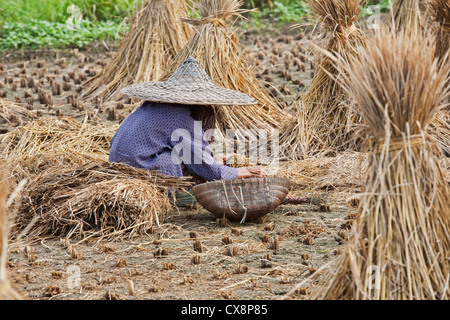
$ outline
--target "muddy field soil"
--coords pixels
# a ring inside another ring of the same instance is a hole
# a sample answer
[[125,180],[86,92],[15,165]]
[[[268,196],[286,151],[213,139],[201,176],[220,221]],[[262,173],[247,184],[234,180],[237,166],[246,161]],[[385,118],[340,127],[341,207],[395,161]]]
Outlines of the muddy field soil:
[[301,280],[311,276],[316,269],[333,259],[343,241],[339,232],[349,221],[346,207],[334,207],[331,212],[320,212],[316,206],[302,205],[298,206],[282,206],[264,218],[264,222],[256,223],[233,224],[221,227],[210,214],[203,210],[188,211],[184,210],[176,213],[159,228],[154,228],[153,233],[142,237],[117,241],[88,240],[72,241],[76,251],[68,249],[66,241],[59,239],[48,239],[13,250],[9,257],[9,268],[14,286],[25,296],[32,299],[243,299],[267,300],[280,298],[305,299],[311,288],[302,287],[286,296]]
[[[306,299],[310,293],[311,287],[293,288],[338,254],[339,248],[346,239],[354,209],[346,205],[346,199],[358,190],[291,190],[291,196],[314,196],[328,199],[326,206],[314,205],[282,205],[258,223],[222,225],[209,213],[202,209],[177,211],[159,227],[152,228],[147,235],[131,239],[124,237],[113,239],[72,239],[70,245],[67,240],[55,237],[24,244],[13,243],[9,253],[9,272],[14,287],[28,299],[273,299]],[[0,96],[7,100],[19,103],[43,116],[69,116],[81,121],[87,119],[95,123],[116,124],[122,121],[138,106],[127,99],[111,103],[97,101],[90,103],[77,101],[76,95],[82,88],[82,84],[101,70],[113,55],[114,47],[98,44],[82,50],[73,49],[2,53],[0,63]],[[246,58],[255,68],[255,74],[265,87],[284,104],[288,105],[309,83],[313,70],[312,62],[314,58],[307,44],[308,36],[301,32],[283,31],[254,32],[250,30],[241,35],[241,45]],[[1,132],[5,133],[20,125],[20,121],[0,123]],[[46,92],[51,99],[41,101],[36,87]],[[35,86],[28,86],[32,81]]]

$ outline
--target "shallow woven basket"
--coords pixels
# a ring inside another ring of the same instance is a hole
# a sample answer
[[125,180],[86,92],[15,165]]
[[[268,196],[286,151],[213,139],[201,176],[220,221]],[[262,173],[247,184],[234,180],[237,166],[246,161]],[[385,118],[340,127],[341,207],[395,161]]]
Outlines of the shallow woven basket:
[[229,221],[237,221],[243,222],[254,220],[271,212],[281,204],[288,194],[290,183],[288,179],[274,177],[262,178],[240,179],[233,180],[208,182],[198,185],[193,188],[193,192],[199,203],[206,209],[218,218],[226,217]]

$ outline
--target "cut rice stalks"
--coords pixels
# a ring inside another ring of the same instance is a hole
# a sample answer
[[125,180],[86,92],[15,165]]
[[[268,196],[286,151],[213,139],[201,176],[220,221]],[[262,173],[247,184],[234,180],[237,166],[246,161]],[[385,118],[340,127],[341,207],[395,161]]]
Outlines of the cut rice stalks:
[[[281,151],[284,157],[289,160],[302,159],[303,156],[311,156],[322,153],[331,153],[344,150],[354,146],[356,142],[354,138],[355,124],[359,123],[360,119],[352,106],[352,101],[344,91],[341,86],[336,80],[340,75],[333,65],[332,59],[326,54],[320,55],[311,84],[302,95],[298,101],[294,102],[295,116],[292,120],[286,122],[281,132],[280,143]],[[364,46],[367,40],[366,36],[355,24],[366,1],[356,0],[306,0],[314,16],[324,30],[324,36],[330,38],[326,50],[333,55],[341,57],[347,61],[353,61],[353,57],[358,56],[357,46]]]
[[21,297],[11,286],[7,276],[7,261],[8,246],[10,223],[6,206],[6,200],[8,192],[7,184],[5,178],[5,174],[0,175],[0,239],[0,300],[18,300],[22,299]]
[[[281,122],[288,116],[277,103],[275,99],[268,94],[253,74],[252,70],[243,59],[239,57],[238,46],[238,36],[232,31],[233,19],[240,18],[243,11],[239,8],[243,2],[235,0],[200,0],[200,11],[201,19],[197,20],[191,19],[182,19],[196,27],[196,33],[174,59],[160,80],[167,80],[174,72],[187,58],[192,57],[203,67],[216,85],[248,94],[258,101],[258,105],[248,106],[226,106],[214,107],[216,115],[216,127],[218,131],[218,138],[225,138],[227,129],[242,130],[279,129]],[[245,138],[237,132],[239,141]]]
[[332,270],[324,275],[313,294],[314,299],[450,299],[449,277],[450,273],[450,216],[449,212],[450,194],[448,185],[433,154],[431,142],[422,128],[427,125],[449,95],[450,88],[446,85],[450,72],[450,65],[439,66],[435,56],[435,46],[432,35],[412,34],[408,30],[397,33],[377,35],[374,45],[360,51],[360,61],[356,60],[343,64],[346,90],[354,97],[373,138],[373,147],[371,152],[369,174],[364,195],[359,206],[360,213],[354,225],[352,234]]
[[177,188],[186,188],[191,184],[182,178],[176,178],[143,169],[136,169],[124,164],[93,161],[82,166],[71,168],[50,167],[33,181],[22,198],[22,202],[16,225],[15,233],[20,232],[33,221],[33,226],[27,235],[32,237],[55,236],[66,238],[100,237],[105,238],[112,236],[116,237],[126,233],[129,237],[142,234],[153,225],[159,225],[172,210],[171,202],[168,196],[168,192]]
[[83,84],[84,89],[80,96],[83,100],[94,99],[99,99],[104,102],[114,100],[119,100],[123,96],[118,92],[126,86],[148,81],[156,81],[162,74],[170,61],[184,46],[193,34],[192,28],[179,20],[188,16],[188,11],[186,1],[178,0],[147,0],[131,20],[132,24],[130,31],[120,43],[117,55],[93,78]]

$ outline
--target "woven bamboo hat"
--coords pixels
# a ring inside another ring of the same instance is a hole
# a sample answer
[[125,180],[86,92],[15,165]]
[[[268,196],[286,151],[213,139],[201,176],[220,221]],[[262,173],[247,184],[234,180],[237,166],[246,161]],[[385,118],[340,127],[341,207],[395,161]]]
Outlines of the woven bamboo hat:
[[152,102],[181,104],[194,105],[252,105],[258,103],[255,99],[244,93],[216,86],[206,72],[197,62],[194,58],[190,57],[181,65],[167,81],[161,82],[145,82],[129,86],[121,90],[121,93],[133,98],[137,98]]

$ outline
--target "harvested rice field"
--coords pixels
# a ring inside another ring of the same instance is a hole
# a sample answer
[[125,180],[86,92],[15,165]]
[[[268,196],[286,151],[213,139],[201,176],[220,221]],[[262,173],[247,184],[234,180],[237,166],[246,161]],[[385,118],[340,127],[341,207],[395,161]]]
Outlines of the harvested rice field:
[[[306,198],[314,203],[287,204],[281,206],[258,222],[240,224],[235,222],[225,226],[212,215],[202,208],[176,210],[165,218],[159,227],[153,226],[144,234],[130,239],[125,235],[86,238],[80,237],[68,241],[57,235],[26,241],[12,242],[8,258],[8,269],[12,284],[22,296],[31,299],[280,299],[305,299],[310,291],[308,287],[295,288],[300,281],[308,277],[337,254],[341,245],[346,239],[353,217],[354,208],[346,202],[360,191],[360,178],[357,174],[348,179],[338,176],[334,185],[319,181],[319,174],[325,176],[332,164],[332,158],[321,163],[323,170],[306,161],[301,174],[289,195]],[[2,138],[30,120],[52,117],[68,117],[97,126],[108,127],[111,135],[125,117],[139,106],[126,100],[110,103],[86,103],[73,99],[82,80],[89,79],[99,71],[112,55],[100,45],[83,50],[69,50],[2,54],[2,79],[8,84],[0,90],[5,101],[15,102],[28,112],[27,117],[12,117],[1,123]],[[308,36],[281,35],[273,38],[267,34],[249,30],[242,38],[245,52],[256,66],[256,77],[284,103],[289,102],[309,82],[313,58],[306,43]],[[40,83],[52,102],[40,101],[33,87],[19,85],[25,76],[28,82]],[[303,80],[294,84],[287,89],[286,84],[290,77]],[[260,54],[262,44],[270,46],[263,58]],[[79,286],[70,282],[76,280],[74,270],[80,272]],[[303,63],[294,68],[294,54]],[[282,165],[282,171],[289,178],[290,170]],[[107,152],[96,156],[107,161]],[[200,249],[193,248],[196,241],[201,242]],[[62,90],[57,92],[51,90],[56,87]]]
[[[5,282],[13,289],[6,298],[22,298],[35,300],[235,300],[378,299],[399,298],[391,295],[411,283],[403,279],[395,281],[408,263],[394,255],[400,251],[396,245],[406,246],[401,235],[410,233],[403,210],[417,213],[419,221],[422,208],[438,208],[431,213],[435,219],[424,227],[427,251],[416,241],[409,247],[428,254],[422,264],[441,270],[426,289],[411,287],[404,299],[449,299],[449,288],[441,285],[450,270],[448,254],[448,233],[450,170],[450,119],[448,105],[437,113],[437,105],[449,102],[448,83],[450,68],[428,67],[440,77],[412,68],[412,74],[428,75],[435,93],[425,99],[431,109],[411,119],[424,122],[431,138],[415,127],[407,148],[401,138],[409,122],[396,122],[395,111],[407,109],[398,101],[393,112],[375,112],[370,140],[373,148],[363,149],[360,140],[346,141],[354,132],[338,133],[329,149],[320,144],[330,143],[313,135],[309,139],[321,147],[299,155],[301,130],[299,112],[303,106],[316,110],[314,103],[331,102],[340,109],[350,92],[358,92],[360,115],[344,114],[350,128],[370,111],[370,105],[356,86],[343,87],[334,97],[336,81],[327,70],[319,70],[328,57],[327,66],[337,62],[313,48],[314,44],[326,48],[328,42],[316,28],[294,29],[285,27],[280,29],[240,29],[239,41],[227,33],[219,35],[241,52],[232,59],[246,61],[245,72],[236,76],[251,82],[237,85],[264,93],[253,121],[281,129],[282,158],[276,176],[290,180],[289,202],[284,202],[272,212],[255,221],[240,223],[217,218],[199,205],[175,208],[166,194],[175,188],[189,188],[188,181],[107,162],[111,139],[123,121],[140,106],[139,100],[115,95],[98,78],[106,68],[111,77],[110,61],[116,61],[121,45],[103,42],[76,49],[0,51],[0,164],[10,185],[0,184],[0,271],[6,270],[8,279],[0,272],[0,290]],[[386,237],[386,258],[392,258],[394,281],[388,275],[381,294],[364,293],[362,281],[347,281],[371,263],[361,252],[374,259],[367,248],[377,247],[377,232]],[[354,53],[348,54],[348,36],[356,31],[351,20],[345,29],[346,39],[333,44],[347,53],[344,68],[333,70],[348,81],[374,79],[361,71],[361,79],[351,73],[353,63],[360,67]],[[188,22],[207,33],[222,32],[222,22],[208,21],[214,12],[203,13],[202,19]],[[253,114],[242,110],[231,115],[228,111],[220,115],[225,127],[251,121]],[[407,200],[382,188],[405,186],[410,177],[415,190],[405,190]],[[401,221],[399,229],[379,227],[385,213]],[[408,34],[389,40],[400,43],[420,57],[418,42],[408,47]],[[371,95],[376,106],[396,95],[386,91]],[[314,74],[320,74],[331,98],[317,95],[321,88]],[[200,62],[204,53],[191,41],[188,45]],[[184,61],[184,51],[171,62],[164,65],[174,68]],[[372,41],[375,36],[358,34],[357,42]],[[381,55],[404,58],[393,50],[379,51]],[[317,90],[307,99],[300,99],[311,85]],[[114,88],[129,84],[129,79],[115,79]],[[410,93],[425,92],[406,82]],[[410,103],[421,110],[421,96]],[[365,229],[357,229],[364,240],[354,237],[355,225]],[[364,58],[371,62],[376,53],[368,51]],[[237,15],[237,7],[230,1],[232,15]],[[94,86],[83,96],[86,82]],[[386,229],[395,229],[399,233],[384,235]],[[398,149],[402,155],[387,161]],[[401,164],[393,170],[389,165],[397,161]],[[357,240],[372,241],[365,247]],[[316,18],[320,20],[320,8],[316,8]],[[359,1],[345,0],[358,7]],[[399,235],[398,243],[388,242]],[[189,29],[186,36],[197,36]],[[428,274],[425,266],[420,276]],[[380,214],[374,222],[371,215]],[[391,172],[404,174],[399,178]],[[368,181],[373,189],[366,190]]]

